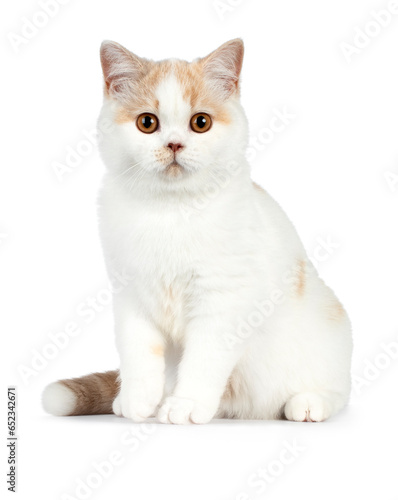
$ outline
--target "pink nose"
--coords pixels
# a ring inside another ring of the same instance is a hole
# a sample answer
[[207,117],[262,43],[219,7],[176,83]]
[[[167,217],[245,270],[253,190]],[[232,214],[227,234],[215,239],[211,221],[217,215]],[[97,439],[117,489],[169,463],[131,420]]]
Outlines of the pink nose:
[[175,153],[179,150],[183,148],[183,145],[178,143],[178,144],[173,143],[169,143],[167,147],[169,148]]

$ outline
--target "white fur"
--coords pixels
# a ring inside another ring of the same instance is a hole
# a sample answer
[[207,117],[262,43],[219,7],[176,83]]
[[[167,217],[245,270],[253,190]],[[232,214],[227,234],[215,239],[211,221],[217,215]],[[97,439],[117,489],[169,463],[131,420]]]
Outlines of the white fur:
[[76,398],[73,392],[60,382],[55,382],[48,385],[45,389],[42,396],[42,404],[45,411],[51,414],[59,416],[68,415],[73,411],[76,405]]
[[[132,122],[118,126],[102,140],[102,155],[108,168],[100,195],[100,232],[108,267],[131,275],[130,284],[114,296],[116,340],[121,360],[121,391],[114,403],[115,413],[140,421],[157,413],[160,422],[183,423],[206,423],[215,416],[264,419],[277,418],[283,415],[292,420],[324,420],[342,408],[347,401],[350,390],[351,335],[349,321],[345,315],[335,320],[329,318],[328,312],[336,302],[334,294],[320,279],[310,262],[292,224],[274,200],[252,184],[244,154],[247,136],[247,122],[238,98],[234,95],[225,104],[233,118],[230,125],[215,123],[209,132],[195,135],[187,125],[192,114],[205,109],[193,110],[184,99],[176,78],[169,76],[158,87],[160,133],[142,134]],[[169,177],[164,173],[171,154],[166,145],[177,140],[185,146],[177,158],[186,171],[178,177]],[[272,314],[262,312],[262,322],[243,338],[241,326],[282,293],[285,301],[275,305]],[[295,291],[298,261],[306,262],[305,294],[299,297]],[[106,98],[100,117],[112,120],[118,108],[116,100]],[[221,398],[231,375],[238,390],[234,399]],[[159,346],[165,349],[165,357],[153,353]]]

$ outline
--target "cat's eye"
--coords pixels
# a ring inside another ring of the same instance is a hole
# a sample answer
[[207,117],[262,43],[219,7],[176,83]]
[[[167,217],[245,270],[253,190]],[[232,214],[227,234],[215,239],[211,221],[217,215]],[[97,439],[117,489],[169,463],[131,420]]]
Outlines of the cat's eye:
[[154,114],[150,113],[144,113],[139,115],[136,122],[137,126],[137,127],[141,132],[149,134],[154,132],[157,130],[159,123],[158,119]]
[[210,116],[206,113],[198,113],[194,115],[193,115],[190,121],[190,124],[191,128],[194,132],[201,133],[207,132],[211,127],[212,123],[212,120]]

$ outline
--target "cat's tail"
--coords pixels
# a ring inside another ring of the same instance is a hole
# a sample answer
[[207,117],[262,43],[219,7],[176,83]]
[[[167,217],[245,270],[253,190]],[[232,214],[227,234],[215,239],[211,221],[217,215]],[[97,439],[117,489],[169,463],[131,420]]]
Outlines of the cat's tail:
[[113,413],[112,408],[112,404],[119,391],[120,386],[118,370],[96,373],[77,378],[61,380],[57,382],[52,383],[45,388],[42,398],[43,407],[48,413],[60,416],[83,415],[106,414]]

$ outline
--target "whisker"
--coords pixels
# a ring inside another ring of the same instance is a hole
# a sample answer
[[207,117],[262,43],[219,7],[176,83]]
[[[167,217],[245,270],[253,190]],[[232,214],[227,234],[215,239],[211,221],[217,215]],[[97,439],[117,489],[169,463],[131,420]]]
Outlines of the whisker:
[[144,168],[140,167],[141,168],[138,168],[128,180],[126,184],[130,191],[131,191],[134,185],[135,184],[145,175],[146,171]]
[[117,179],[122,176],[124,175],[132,169],[142,163],[143,163],[144,160],[142,160],[138,162],[128,168],[123,172],[116,177],[116,179]]

